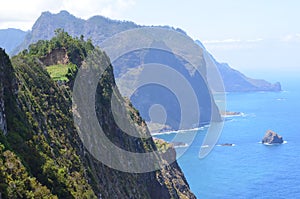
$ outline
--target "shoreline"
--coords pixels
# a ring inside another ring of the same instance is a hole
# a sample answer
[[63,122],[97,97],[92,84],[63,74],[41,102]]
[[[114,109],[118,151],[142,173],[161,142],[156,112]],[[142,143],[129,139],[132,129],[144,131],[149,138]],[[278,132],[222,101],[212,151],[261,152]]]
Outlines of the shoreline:
[[204,130],[204,129],[209,127],[210,125],[208,124],[203,126],[190,129],[177,130],[167,131],[152,133],[151,132],[151,136],[159,135],[168,134],[174,134],[186,132],[193,131]]

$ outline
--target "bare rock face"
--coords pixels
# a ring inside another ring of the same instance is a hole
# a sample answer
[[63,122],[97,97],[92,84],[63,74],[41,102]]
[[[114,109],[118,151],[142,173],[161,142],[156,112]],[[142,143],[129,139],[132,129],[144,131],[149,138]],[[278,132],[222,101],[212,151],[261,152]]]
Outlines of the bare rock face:
[[69,59],[67,53],[65,49],[55,49],[40,60],[47,66],[59,64],[63,64],[64,65],[69,63]]
[[8,58],[5,52],[1,47],[0,49],[0,131],[2,131],[5,135],[7,132],[6,116],[5,114],[4,97],[4,85],[5,71],[6,63]]
[[265,135],[262,140],[262,143],[265,144],[281,144],[283,143],[283,139],[282,136],[279,135],[271,130],[267,130],[266,134]]

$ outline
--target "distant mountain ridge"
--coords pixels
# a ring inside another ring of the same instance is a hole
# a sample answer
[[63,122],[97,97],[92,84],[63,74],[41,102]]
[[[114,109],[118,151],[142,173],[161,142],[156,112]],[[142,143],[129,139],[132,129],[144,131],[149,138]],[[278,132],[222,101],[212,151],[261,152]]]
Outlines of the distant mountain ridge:
[[[23,42],[13,50],[12,55],[24,49],[28,48],[29,44],[36,42],[41,39],[51,39],[54,35],[54,30],[58,28],[62,28],[72,36],[81,37],[79,36],[84,34],[85,38],[90,38],[95,45],[99,45],[106,39],[113,35],[123,31],[141,27],[143,26],[138,25],[133,22],[113,20],[102,16],[95,16],[85,20],[75,17],[66,11],[62,11],[56,15],[49,12],[43,12],[41,16],[37,20],[33,26],[31,31],[27,34]],[[215,64],[219,70],[224,83],[225,91],[228,92],[238,92],[261,91],[281,91],[281,87],[280,83],[272,84],[264,80],[251,79],[238,71],[233,69],[227,63],[220,63],[215,60],[211,54],[208,55],[214,60]],[[177,31],[186,34],[184,31],[178,28],[177,29],[167,26],[162,26],[165,28],[169,28]],[[205,49],[204,45],[198,40],[194,41],[202,48]],[[7,52],[11,52],[8,49]]]
[[[101,44],[104,40],[109,38],[118,33],[128,30],[145,27],[138,25],[133,22],[112,20],[101,16],[95,16],[85,20],[75,17],[66,11],[62,11],[57,14],[53,14],[44,11],[34,24],[32,29],[26,36],[23,42],[15,49],[13,53],[19,52],[29,47],[33,43],[39,40],[50,40],[54,35],[55,30],[60,28],[69,33],[71,36],[80,38],[82,34],[85,39],[91,39],[93,43],[101,48]],[[204,69],[211,64],[218,69],[223,80],[224,84],[224,88],[210,88],[212,92],[217,91],[222,91],[225,87],[225,91],[230,92],[268,91],[277,91],[281,90],[279,83],[274,85],[263,80],[257,80],[249,78],[226,65],[216,62],[212,55],[208,53],[200,41],[195,41],[202,49],[201,55],[205,61],[201,64],[200,68]],[[167,122],[163,129],[168,130],[178,130],[181,112],[177,101],[172,100],[171,95],[163,95],[170,97],[159,98],[163,94],[157,91],[157,87],[147,88],[142,88],[132,96],[130,96],[134,106],[138,108],[142,117],[150,124],[149,111],[146,107],[150,107],[154,104],[151,99],[157,99],[160,104],[167,104],[168,109],[165,112],[172,117],[167,119]],[[170,54],[168,55],[162,53],[149,51],[147,52],[130,56],[129,62],[125,64],[121,62],[123,72],[117,69],[121,67],[114,67],[114,72],[117,84],[120,75],[125,73],[134,66],[138,66],[143,63],[159,63],[170,66],[184,74],[186,69],[184,60],[177,60],[176,56]],[[196,81],[191,77],[184,77],[193,85],[192,87],[202,93],[197,96],[199,102],[199,110],[205,110],[201,116],[199,123],[191,126],[197,126],[209,123],[211,119],[211,114],[218,110],[215,103],[206,97],[210,91],[206,92],[206,81],[214,82],[213,79],[202,80]],[[160,27],[176,31],[186,35],[183,30],[167,26]],[[132,82],[127,81],[125,85],[132,85]],[[122,85],[118,84],[121,92]],[[173,103],[168,104],[169,100]]]
[[132,22],[112,20],[108,18],[101,16],[94,16],[86,20],[81,19],[76,17],[72,15],[66,11],[62,11],[57,14],[53,14],[49,12],[43,12],[34,24],[31,31],[27,34],[23,42],[18,46],[17,45],[12,54],[15,54],[26,48],[31,44],[36,42],[39,40],[47,40],[51,39],[54,35],[54,31],[59,28],[63,29],[67,32],[74,37],[79,37],[83,35],[87,38],[91,38],[95,45],[99,45],[103,41],[109,37],[120,32],[131,29],[141,27],[136,24]]
[[[194,41],[205,51],[207,56],[209,57],[209,61],[205,62],[208,64],[212,64],[215,65],[218,69],[222,78],[224,84],[224,88],[226,92],[243,92],[264,91],[281,91],[281,85],[278,81],[274,84],[273,84],[262,79],[255,79],[248,77],[242,73],[230,67],[229,64],[225,63],[219,63],[206,49],[202,43],[198,40]],[[219,91],[219,89],[215,87],[214,91]]]
[[[94,16],[87,20],[79,19],[65,11],[62,11],[57,14],[52,14],[48,12],[44,12],[38,19],[33,26],[32,31],[28,33],[24,41],[14,52],[19,52],[41,39],[51,39],[54,35],[55,30],[59,28],[63,29],[71,35],[80,38],[82,34],[87,39],[91,39],[93,43],[101,48],[101,44],[105,39],[109,38],[118,33],[125,31],[143,27],[132,22],[112,20],[101,16]],[[178,130],[179,126],[185,129],[190,128],[193,126],[197,127],[206,124],[210,122],[212,113],[218,113],[218,109],[214,102],[211,99],[206,83],[199,75],[195,78],[188,76],[185,77],[187,81],[193,84],[192,88],[197,89],[197,94],[199,110],[203,111],[199,120],[191,125],[190,124],[180,125],[181,112],[180,107],[174,98],[170,95],[164,98],[160,98],[156,87],[149,88],[141,92],[137,95],[132,96],[131,100],[135,107],[144,107],[142,108],[138,108],[142,117],[146,119],[149,123],[149,110],[144,108],[153,106],[153,100],[149,100],[155,98],[159,100],[159,104],[169,104],[168,108],[166,111],[169,116],[167,120],[167,130]],[[128,63],[120,65],[127,71],[130,67],[139,65],[142,60],[146,61],[146,63],[163,63],[174,68],[177,68],[178,72],[187,74],[188,71],[183,60],[178,60],[174,54],[172,53],[167,54],[159,52],[149,51],[143,57],[139,53],[136,59],[129,58]],[[182,34],[186,34],[183,30],[174,28],[167,26],[161,26],[161,28],[174,30]],[[119,75],[118,67],[114,67],[114,72],[117,82]],[[190,119],[185,120],[192,124],[192,118],[199,118],[192,115],[194,114],[189,114]],[[203,60],[199,65],[205,71],[205,64]],[[160,92],[160,97],[162,93],[166,94],[166,88],[164,91]],[[202,56],[200,47],[199,49],[200,56]],[[144,96],[143,92],[150,94]],[[191,109],[191,113],[196,109]],[[220,121],[220,116],[216,120]],[[122,88],[119,84],[118,88]],[[114,66],[117,63],[113,63]],[[173,103],[167,103],[171,101]]]
[[26,37],[27,32],[25,32],[21,30],[12,28],[10,28],[6,29],[0,30],[0,46],[5,49],[7,53],[11,53],[12,51],[13,50],[24,41],[25,35]]

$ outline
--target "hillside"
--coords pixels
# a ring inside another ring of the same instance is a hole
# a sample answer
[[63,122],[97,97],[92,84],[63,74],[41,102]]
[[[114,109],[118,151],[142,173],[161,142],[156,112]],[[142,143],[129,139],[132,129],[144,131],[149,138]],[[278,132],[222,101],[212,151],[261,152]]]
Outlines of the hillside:
[[[169,54],[158,51],[150,50],[143,52],[134,52],[130,55],[125,55],[119,60],[114,63],[114,73],[117,83],[122,95],[130,98],[134,106],[139,110],[141,115],[150,126],[152,132],[164,130],[179,130],[181,113],[179,103],[175,98],[173,94],[160,87],[154,86],[144,87],[135,92],[133,96],[126,95],[127,86],[136,84],[136,79],[140,69],[136,67],[146,63],[157,63],[169,66],[181,74],[185,74],[189,70],[185,67],[186,61],[179,58],[170,50]],[[19,47],[15,49],[16,53],[28,47],[31,43],[36,42],[41,39],[49,39],[54,36],[54,32],[57,28],[61,28],[68,32],[73,36],[79,37],[83,35],[85,39],[89,39],[98,46],[105,40],[122,31],[143,27],[132,22],[112,20],[101,16],[94,16],[87,20],[79,19],[65,11],[53,15],[49,12],[45,12],[38,18],[33,27],[31,32],[28,33],[25,39]],[[200,67],[203,70],[208,67],[213,66],[218,69],[223,80],[225,92],[273,91],[281,91],[280,83],[272,84],[264,80],[258,80],[248,77],[225,64],[221,64],[216,61],[211,54],[208,53],[200,41],[194,42],[199,45],[202,49],[200,53],[204,61]],[[197,99],[199,103],[199,110],[203,110],[201,116],[199,123],[186,125],[183,129],[193,126],[200,126],[210,122],[211,112],[216,111],[215,104],[210,102],[209,95],[205,84],[206,81],[215,82],[214,77],[213,79],[204,77],[202,78],[185,75],[183,76],[192,86],[193,90],[197,91]],[[153,122],[149,115],[149,109],[154,104],[162,104],[166,109],[166,122],[163,126],[157,121]],[[127,79],[122,79],[124,75],[133,70],[135,66],[135,75]],[[221,91],[224,89],[213,87],[211,91]],[[176,29],[178,33],[186,34],[183,30]],[[175,30],[171,27],[165,26],[162,28]],[[192,114],[189,114],[190,118],[194,118]],[[188,112],[193,113],[193,108]],[[188,118],[187,120],[192,121]]]
[[[212,65],[216,67],[218,69],[223,80],[224,86],[226,92],[243,92],[264,91],[281,91],[281,85],[278,81],[274,84],[271,83],[261,79],[255,79],[248,77],[242,73],[232,68],[226,63],[220,63],[217,61],[215,59],[205,48],[203,44],[198,40],[195,42],[202,48],[206,55],[206,62],[208,66]],[[220,89],[216,88],[212,88],[216,91],[220,91]]]
[[[26,37],[21,46],[19,46],[18,51],[27,48],[32,42],[36,42],[40,39],[50,39],[53,35],[56,28],[61,28],[68,32],[73,36],[80,37],[81,33],[86,38],[90,38],[95,45],[100,45],[106,39],[114,35],[123,31],[142,27],[131,22],[128,22],[112,20],[100,16],[96,16],[86,20],[79,19],[65,11],[62,11],[57,14],[52,14],[48,12],[44,12],[35,23],[31,31]],[[191,122],[180,129],[185,129],[193,127],[197,127],[210,122],[212,111],[217,111],[217,108],[213,101],[211,102],[209,90],[207,87],[205,77],[203,77],[199,74],[193,77],[186,65],[186,60],[179,59],[170,49],[170,54],[159,51],[150,50],[145,53],[143,52],[134,52],[130,55],[122,57],[118,62],[112,63],[115,65],[114,70],[114,74],[116,78],[118,86],[124,96],[124,84],[119,84],[119,78],[129,70],[143,63],[158,63],[168,65],[181,74],[184,74],[185,79],[190,83],[195,91],[199,105],[198,109],[202,110],[200,122],[191,124]],[[179,104],[171,93],[168,94],[166,90],[156,90],[159,88],[151,86],[144,90],[140,90],[138,95],[125,97],[130,97],[134,106],[138,108],[142,117],[148,122],[150,121],[148,110],[153,104],[157,103],[165,105],[168,117],[165,130],[179,130],[181,113]],[[187,112],[192,113],[187,115],[190,117],[185,119],[190,122],[196,116],[193,115],[195,108],[191,107]],[[205,63],[201,62],[200,70],[205,70]],[[175,30],[167,25],[162,28]],[[182,30],[176,29],[176,31],[185,34]],[[127,82],[126,86],[132,84],[132,82]],[[145,93],[148,93],[149,98],[146,97]],[[202,56],[200,50],[198,55]],[[118,70],[122,67],[122,71]],[[166,96],[163,98],[160,96]]]
[[[100,57],[101,67],[109,64],[109,58],[101,51],[95,48],[91,42],[71,37],[65,32],[58,30],[55,37],[50,41],[39,41],[10,60],[3,49],[0,49],[0,132],[0,196],[4,198],[196,198],[191,192],[182,172],[176,162],[166,165],[163,169],[146,173],[131,173],[123,172],[110,168],[96,159],[83,144],[75,127],[72,114],[72,99],[71,99],[74,76],[91,52]],[[126,110],[127,118],[131,118],[134,122],[128,124],[130,128],[141,134],[145,133],[150,136],[148,129],[136,110],[125,101],[116,90],[112,92],[115,83],[111,66],[106,69],[102,79],[98,84],[96,97],[97,117],[102,126],[105,133],[114,144],[128,151],[143,153],[157,150],[157,147],[151,137],[147,139],[127,136],[115,123],[111,108],[107,103],[113,95],[119,103],[119,107]],[[166,150],[175,154],[174,148],[170,147]],[[163,154],[157,158],[164,160]],[[56,71],[61,68],[67,68],[62,70]],[[128,162],[121,162],[122,165]]]
[[[33,27],[31,32],[27,34],[25,40],[13,51],[16,53],[28,47],[32,43],[36,42],[40,39],[51,39],[54,35],[54,31],[58,28],[62,28],[73,36],[78,36],[83,35],[87,38],[91,38],[94,44],[98,45],[106,39],[119,32],[135,28],[143,27],[132,22],[112,20],[101,16],[95,16],[87,20],[84,20],[77,18],[66,11],[62,11],[57,14],[52,14],[48,12],[44,12],[37,20]],[[278,83],[272,84],[264,80],[259,80],[247,77],[238,71],[231,68],[230,66],[216,61],[211,54],[209,56],[219,69],[224,82],[225,90],[227,92],[237,92],[260,91],[280,91],[281,87]],[[203,45],[199,40],[194,41],[201,47],[205,49]],[[177,28],[176,31],[185,34],[185,32]],[[164,28],[172,28],[164,25]]]

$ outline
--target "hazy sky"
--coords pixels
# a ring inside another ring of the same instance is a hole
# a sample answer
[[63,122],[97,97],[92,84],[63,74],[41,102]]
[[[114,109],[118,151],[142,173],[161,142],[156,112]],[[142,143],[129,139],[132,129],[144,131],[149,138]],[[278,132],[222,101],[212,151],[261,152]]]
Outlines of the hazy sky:
[[198,39],[203,42],[207,49],[221,62],[228,62],[233,67],[246,72],[265,71],[271,68],[278,71],[295,71],[299,67],[300,72],[300,1],[296,0],[194,0],[178,1],[180,0],[28,0],[24,1],[20,0],[1,0],[0,15],[0,29],[11,27],[19,28],[25,30],[29,30],[42,11],[49,11],[56,13],[63,9],[78,17],[86,19],[94,15],[103,15],[114,19],[135,21],[137,24],[150,25],[169,25],[183,29],[194,39]]

